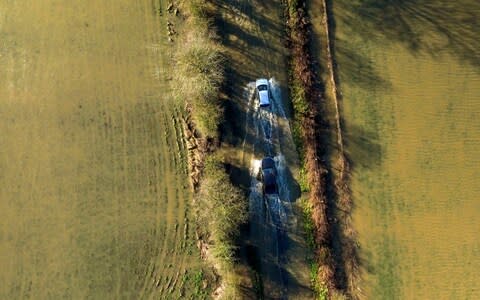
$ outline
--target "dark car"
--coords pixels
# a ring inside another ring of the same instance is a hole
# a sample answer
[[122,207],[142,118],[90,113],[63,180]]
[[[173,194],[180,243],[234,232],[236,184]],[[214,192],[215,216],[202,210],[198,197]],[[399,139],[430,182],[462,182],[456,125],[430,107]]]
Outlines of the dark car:
[[274,161],[272,157],[267,157],[262,160],[261,165],[261,178],[263,185],[263,192],[266,196],[267,195],[277,194],[277,185],[276,180],[277,174]]

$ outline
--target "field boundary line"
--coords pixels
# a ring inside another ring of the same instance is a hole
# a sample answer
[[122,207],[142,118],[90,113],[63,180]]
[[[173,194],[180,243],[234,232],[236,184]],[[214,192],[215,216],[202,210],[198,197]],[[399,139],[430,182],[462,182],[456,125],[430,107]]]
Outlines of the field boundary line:
[[353,206],[353,201],[349,185],[350,181],[350,169],[349,162],[346,155],[344,145],[341,111],[339,102],[342,97],[341,91],[337,87],[337,75],[334,62],[330,26],[331,21],[328,4],[328,0],[321,0],[323,18],[322,23],[326,41],[326,61],[331,88],[331,92],[335,108],[335,116],[336,136],[339,155],[337,162],[339,163],[338,176],[335,176],[334,183],[338,199],[341,203],[337,203],[337,209],[342,215],[341,221],[343,229],[342,248],[342,254],[345,265],[345,272],[347,279],[347,287],[349,295],[354,298],[357,298],[363,293],[359,287],[359,269],[358,252],[356,240],[356,232],[353,227],[351,221],[351,214]]

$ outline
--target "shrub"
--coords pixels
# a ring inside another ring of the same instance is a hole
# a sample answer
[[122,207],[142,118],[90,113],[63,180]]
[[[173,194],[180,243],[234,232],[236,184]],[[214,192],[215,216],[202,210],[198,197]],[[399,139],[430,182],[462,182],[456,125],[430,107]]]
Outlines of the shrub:
[[220,262],[222,267],[228,267],[233,261],[235,247],[234,242],[239,233],[239,225],[247,221],[247,204],[241,190],[231,184],[228,176],[218,155],[213,155],[206,159],[203,179],[198,196],[201,205],[199,205],[203,211],[199,212],[198,216],[203,226],[208,228],[210,237],[212,256]]
[[304,9],[305,1],[295,0],[286,0],[287,33],[289,37],[290,59],[290,92],[293,104],[294,114],[294,140],[302,146],[302,164],[305,172],[301,175],[308,180],[302,183],[302,191],[309,190],[309,205],[304,207],[305,220],[304,225],[308,243],[315,251],[315,258],[311,267],[312,286],[318,299],[326,299],[337,292],[335,285],[334,268],[331,256],[331,239],[330,224],[327,216],[326,185],[324,166],[319,159],[317,150],[322,146],[317,136],[321,129],[321,125],[318,118],[319,114],[319,105],[322,100],[321,94],[314,84],[316,80],[312,67],[309,51],[309,20]]
[[[208,1],[202,0],[184,0],[183,4],[187,16],[185,28],[187,29],[178,42],[178,49],[175,54],[175,58],[177,69],[174,75],[174,87],[175,97],[181,101],[185,101],[191,106],[191,116],[200,135],[209,145],[213,145],[211,138],[218,138],[218,126],[223,120],[223,110],[219,98],[219,94],[225,79],[224,74],[224,57],[215,34],[212,29]],[[237,278],[233,266],[236,248],[235,243],[238,236],[241,223],[247,222],[247,202],[240,189],[232,185],[224,167],[223,159],[214,153],[214,147],[205,146],[202,151],[208,152],[208,156],[203,163],[202,177],[200,186],[195,196],[196,202],[195,208],[196,212],[197,232],[202,240],[208,243],[209,252],[207,257],[214,266],[221,278],[220,291],[220,296],[225,299],[238,299]]]
[[221,104],[219,100],[219,91],[224,80],[224,58],[220,47],[216,41],[214,35],[211,30],[209,21],[207,15],[206,5],[204,1],[191,1],[187,6],[191,15],[187,22],[186,26],[189,30],[182,38],[179,42],[179,48],[175,55],[176,67],[176,71],[174,75],[174,91],[176,97],[191,104],[193,117],[196,122],[198,129],[204,136],[218,138],[218,127],[222,120],[223,114]]
[[208,241],[210,248],[210,253],[209,258],[217,269],[222,278],[223,291],[222,296],[223,299],[238,299],[237,278],[233,267],[236,247],[235,242],[239,234],[239,229],[241,224],[246,222],[248,218],[247,209],[247,202],[242,192],[239,188],[232,185],[223,165],[222,160],[218,155],[212,155],[206,159],[203,179],[197,197],[197,219],[205,236]]
[[189,11],[195,19],[202,19],[207,17],[207,11],[205,3],[205,1],[199,0],[186,0],[189,1]]

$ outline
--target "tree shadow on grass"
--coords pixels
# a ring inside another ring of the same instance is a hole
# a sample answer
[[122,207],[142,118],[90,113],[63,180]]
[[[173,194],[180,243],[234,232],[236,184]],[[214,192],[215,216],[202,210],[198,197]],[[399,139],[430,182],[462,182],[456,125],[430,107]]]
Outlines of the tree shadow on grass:
[[349,164],[352,169],[371,169],[380,166],[382,159],[382,148],[378,140],[378,133],[367,131],[359,126],[350,125],[347,130],[344,130],[345,145],[348,150],[346,154],[349,159]]
[[382,0],[350,1],[343,0],[334,3],[340,8],[334,11],[340,12],[334,16],[350,29],[353,33],[361,36],[365,40],[373,39],[380,37],[387,41],[401,43],[414,54],[426,53],[434,57],[445,51],[451,54],[462,62],[467,62],[475,67],[480,67],[480,40],[478,36],[480,29],[479,24],[480,2],[475,0],[460,0],[456,1],[442,0]]
[[[347,290],[349,287],[349,275],[356,276],[356,274],[347,274],[348,270],[366,266],[364,261],[360,259],[356,242],[353,237],[345,234],[343,226],[345,225],[343,218],[350,218],[349,212],[351,208],[346,211],[340,195],[335,187],[335,177],[333,167],[327,160],[326,166],[329,171],[325,177],[326,183],[326,192],[330,209],[327,213],[331,221],[333,257],[335,268],[335,278],[337,286],[342,290]],[[382,149],[376,134],[370,132],[359,126],[350,126],[348,131],[344,131],[345,146],[349,151],[345,155],[350,167],[345,182],[350,182],[353,170],[360,172],[378,167],[382,161]],[[330,144],[327,151],[332,151]],[[336,220],[340,216],[340,222]],[[346,193],[350,193],[347,189]]]
[[[374,63],[364,51],[368,51],[368,47],[356,47],[371,40],[375,43],[388,43],[401,45],[413,55],[425,55],[435,58],[447,53],[463,64],[469,64],[480,72],[480,51],[478,17],[480,10],[480,2],[468,0],[453,1],[439,0],[368,0],[364,1],[354,0],[329,0],[329,25],[332,41],[336,82],[341,91],[340,80],[368,91],[383,91],[392,88],[391,83],[377,72]],[[347,152],[347,157],[352,171],[361,172],[381,166],[384,152],[380,143],[378,133],[360,126],[349,124],[345,126],[345,121],[341,120]],[[358,252],[355,240],[348,240],[345,236],[336,241],[339,249],[338,253],[355,256],[359,266],[368,273],[378,275],[389,288],[385,289],[389,294],[386,299],[397,292],[395,285],[386,275],[391,273],[392,267],[386,264],[372,265],[371,253],[362,248],[362,258]],[[336,21],[340,22],[348,36],[336,37]],[[346,283],[347,278],[340,269],[338,277],[340,282]],[[336,235],[342,236],[342,229],[338,227],[333,229]],[[340,254],[337,258],[341,267],[343,259]],[[338,5],[333,14],[332,5]],[[350,244],[351,252],[345,250]],[[343,100],[340,92],[339,101]],[[351,43],[350,38],[356,40]]]
[[372,60],[365,55],[361,53],[360,49],[355,49],[347,42],[337,38],[335,42],[336,47],[335,50],[335,57],[336,61],[341,61],[341,65],[337,70],[338,73],[336,82],[339,82],[338,77],[342,78],[342,80],[366,90],[390,90],[392,87],[390,82],[384,78],[376,71]]

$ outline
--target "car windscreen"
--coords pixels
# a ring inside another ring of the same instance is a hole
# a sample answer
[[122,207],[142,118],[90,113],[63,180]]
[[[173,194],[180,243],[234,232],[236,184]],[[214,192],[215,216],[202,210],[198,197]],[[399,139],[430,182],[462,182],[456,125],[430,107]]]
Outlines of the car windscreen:
[[272,168],[272,170],[275,166],[275,163],[273,159],[271,158],[266,158],[262,160],[262,169],[268,169]]
[[268,89],[267,85],[260,85],[256,88],[260,91],[266,91]]

